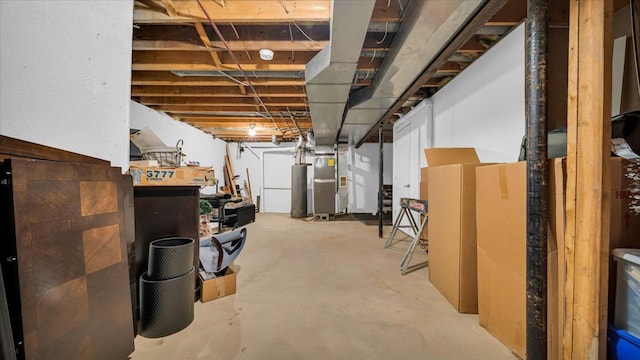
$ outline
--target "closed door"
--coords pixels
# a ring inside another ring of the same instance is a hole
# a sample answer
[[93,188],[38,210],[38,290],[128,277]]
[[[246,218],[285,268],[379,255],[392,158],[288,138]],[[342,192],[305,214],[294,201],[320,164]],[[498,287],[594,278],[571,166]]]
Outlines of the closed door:
[[[413,125],[410,120],[394,128],[393,174],[393,216],[394,221],[400,212],[399,200],[404,197],[409,198],[415,198],[419,197],[419,188],[417,179],[415,175],[416,174],[418,146],[413,129]],[[403,228],[402,231],[410,235],[414,235],[410,228]],[[403,219],[402,226],[409,226],[409,219]],[[414,216],[415,221],[419,221],[419,216]]]
[[290,213],[291,209],[291,168],[295,161],[293,150],[292,151],[274,152],[263,152],[263,188],[262,211],[270,213]]

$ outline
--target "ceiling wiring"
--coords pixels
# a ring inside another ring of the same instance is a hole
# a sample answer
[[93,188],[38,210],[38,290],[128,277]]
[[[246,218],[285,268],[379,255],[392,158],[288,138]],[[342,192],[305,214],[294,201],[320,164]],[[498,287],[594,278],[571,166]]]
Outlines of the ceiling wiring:
[[268,115],[277,130],[284,134],[276,122],[273,118],[270,112],[264,103],[253,85],[249,80],[242,68],[237,58],[231,49],[228,43],[223,36],[215,23],[210,16],[208,12],[200,0],[196,0],[199,6],[203,12],[216,33],[224,45],[229,54],[234,61],[238,67],[238,69],[251,89],[259,103],[259,104],[265,111]]
[[317,41],[313,39],[303,31],[301,27],[294,21],[293,22],[294,26],[296,26],[296,27],[306,38],[314,43],[318,43]]

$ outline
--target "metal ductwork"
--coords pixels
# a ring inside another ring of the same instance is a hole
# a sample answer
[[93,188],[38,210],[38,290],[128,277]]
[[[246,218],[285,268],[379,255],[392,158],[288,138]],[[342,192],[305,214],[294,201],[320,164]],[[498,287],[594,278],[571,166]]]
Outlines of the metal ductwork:
[[[423,70],[436,58],[438,54],[467,22],[484,4],[485,0],[450,0],[446,1],[434,0],[411,0],[404,11],[405,17],[383,62],[372,84],[351,94],[343,124],[340,131],[339,140],[354,144],[359,142],[420,75]],[[311,113],[315,128],[316,119],[312,108]]]
[[316,144],[334,146],[342,121],[351,86],[357,67],[360,54],[367,32],[376,0],[334,0],[332,6],[330,42],[328,46],[321,51],[305,66],[305,81]]

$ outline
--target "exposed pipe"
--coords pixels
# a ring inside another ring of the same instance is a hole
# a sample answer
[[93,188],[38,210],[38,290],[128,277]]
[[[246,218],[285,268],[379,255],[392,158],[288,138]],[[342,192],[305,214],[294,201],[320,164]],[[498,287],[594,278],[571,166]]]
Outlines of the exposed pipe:
[[224,45],[227,51],[230,55],[233,60],[238,67],[238,69],[244,78],[246,82],[252,91],[255,95],[260,105],[265,111],[273,123],[276,129],[284,136],[284,132],[280,128],[262,100],[252,83],[249,80],[242,68],[237,58],[231,49],[215,23],[211,18],[204,6],[202,5],[201,0],[196,0],[199,6],[203,12],[219,38]]
[[526,357],[530,360],[547,359],[547,227],[548,211],[547,206],[548,190],[547,143],[547,56],[548,20],[548,0],[528,0],[527,5],[526,70],[526,97],[527,119],[526,143],[527,165],[527,231],[526,264],[527,283],[526,290]]
[[379,238],[383,238],[383,186],[383,172],[384,136],[383,124],[381,123],[379,126],[379,181],[378,204],[378,234]]
[[290,111],[289,114],[289,115],[292,121],[297,129],[299,133],[299,136],[302,136],[302,132],[301,129],[297,123],[293,114],[292,115]]

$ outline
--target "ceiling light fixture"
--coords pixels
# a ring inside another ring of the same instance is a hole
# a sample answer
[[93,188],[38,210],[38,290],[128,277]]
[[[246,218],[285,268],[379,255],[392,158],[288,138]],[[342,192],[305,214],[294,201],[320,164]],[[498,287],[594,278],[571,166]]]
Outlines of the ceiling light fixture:
[[248,132],[249,136],[253,137],[254,136],[256,135],[255,125],[251,123],[250,128]]
[[272,60],[274,56],[274,52],[272,50],[265,48],[259,50],[259,54],[261,59],[266,61],[270,61]]

